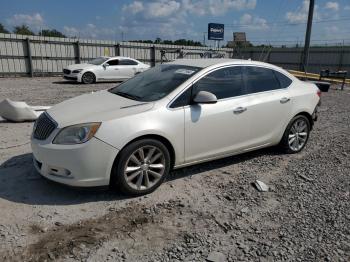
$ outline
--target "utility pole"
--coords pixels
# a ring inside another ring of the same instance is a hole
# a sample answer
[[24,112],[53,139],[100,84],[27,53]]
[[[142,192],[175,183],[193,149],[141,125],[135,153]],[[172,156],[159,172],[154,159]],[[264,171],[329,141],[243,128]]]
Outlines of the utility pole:
[[305,38],[305,43],[303,52],[302,56],[302,60],[301,69],[302,71],[306,72],[308,63],[309,55],[310,42],[312,25],[314,8],[314,0],[310,0],[309,4],[309,8],[307,26]]

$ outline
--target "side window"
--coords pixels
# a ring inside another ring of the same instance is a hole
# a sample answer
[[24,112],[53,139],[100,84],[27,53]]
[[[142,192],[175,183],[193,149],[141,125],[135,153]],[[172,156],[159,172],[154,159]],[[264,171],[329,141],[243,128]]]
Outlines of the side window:
[[109,60],[107,63],[108,65],[113,66],[119,65],[119,60],[117,59],[113,59],[115,60]]
[[189,105],[191,97],[191,90],[192,88],[190,87],[177,98],[170,106],[170,108],[175,108],[182,107],[188,105]]
[[193,85],[193,95],[200,91],[207,91],[215,94],[218,99],[233,97],[242,95],[246,94],[242,78],[242,69],[238,65],[234,67],[230,67],[219,69],[209,74],[202,78]]
[[135,61],[128,59],[122,59],[124,60],[120,60],[119,65],[136,65],[139,64]]
[[247,90],[248,93],[254,93],[267,91],[279,89],[281,88],[278,80],[274,73],[274,70],[273,70],[266,68],[250,66],[248,66],[244,68],[244,77]]
[[277,71],[274,71],[274,73],[280,84],[281,88],[287,88],[292,82],[292,80],[288,77],[281,73]]

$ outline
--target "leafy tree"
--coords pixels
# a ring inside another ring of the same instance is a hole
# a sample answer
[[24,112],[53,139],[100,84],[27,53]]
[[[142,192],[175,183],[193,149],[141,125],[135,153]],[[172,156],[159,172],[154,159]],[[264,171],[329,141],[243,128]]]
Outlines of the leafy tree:
[[54,29],[51,30],[49,29],[45,30],[41,30],[39,33],[39,36],[56,37],[66,38],[66,36],[62,33]]
[[0,33],[7,33],[5,34],[9,33],[9,31],[5,29],[5,28],[0,22]]
[[192,40],[180,39],[174,41],[170,40],[161,40],[161,38],[156,38],[156,40],[155,41],[149,40],[135,40],[130,42],[145,43],[163,44],[171,45],[175,45],[192,46],[203,46],[201,42],[197,42]]
[[155,38],[157,39],[153,42],[156,44],[161,44],[162,42],[161,38],[157,37],[159,38]]
[[16,34],[27,35],[34,35],[34,32],[31,31],[27,25],[23,25],[21,26],[17,26],[15,27],[13,32]]

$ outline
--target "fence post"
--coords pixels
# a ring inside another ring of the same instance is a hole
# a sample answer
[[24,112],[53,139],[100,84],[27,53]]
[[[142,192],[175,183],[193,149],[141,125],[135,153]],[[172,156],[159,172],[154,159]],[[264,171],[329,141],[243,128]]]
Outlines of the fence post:
[[28,58],[29,72],[30,77],[33,77],[33,65],[31,51],[31,46],[29,37],[27,38],[26,39],[27,55]]
[[156,64],[156,47],[153,45],[151,48],[150,57],[151,55],[150,59],[151,61],[151,65],[153,68]]
[[80,45],[79,41],[76,41],[75,44],[75,59],[77,64],[80,64],[81,62],[80,49]]
[[343,63],[344,49],[344,41],[343,39],[343,43],[341,47],[340,56],[339,61],[338,70],[339,72],[342,68]]
[[118,45],[115,45],[115,56],[120,56],[120,44],[116,44]]

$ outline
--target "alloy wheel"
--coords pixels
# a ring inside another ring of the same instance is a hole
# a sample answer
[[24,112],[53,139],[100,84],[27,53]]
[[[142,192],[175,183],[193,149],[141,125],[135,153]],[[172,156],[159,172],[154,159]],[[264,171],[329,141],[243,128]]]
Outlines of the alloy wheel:
[[83,78],[83,82],[89,84],[93,83],[94,81],[94,75],[91,73],[86,73],[82,76]]
[[295,121],[290,129],[288,138],[288,142],[290,149],[294,151],[298,151],[303,148],[303,147],[307,141],[309,129],[308,131],[308,125],[304,119],[300,118]]
[[140,190],[138,191],[146,190],[154,186],[161,179],[164,174],[165,168],[165,157],[163,153],[160,149],[155,146],[143,146],[134,151],[130,156],[126,162],[124,170],[124,174],[125,180],[129,186],[135,190]]

